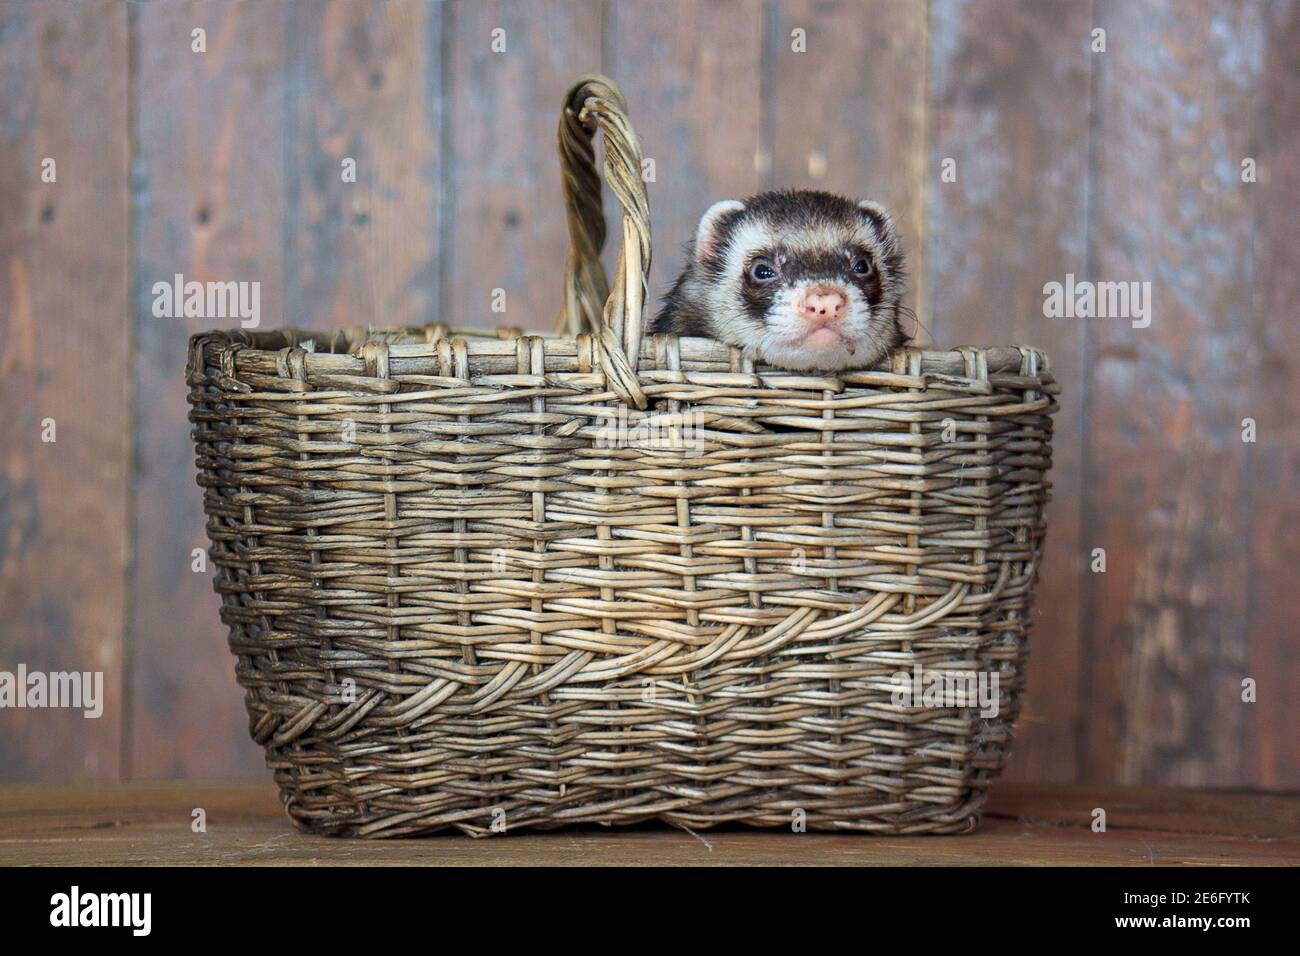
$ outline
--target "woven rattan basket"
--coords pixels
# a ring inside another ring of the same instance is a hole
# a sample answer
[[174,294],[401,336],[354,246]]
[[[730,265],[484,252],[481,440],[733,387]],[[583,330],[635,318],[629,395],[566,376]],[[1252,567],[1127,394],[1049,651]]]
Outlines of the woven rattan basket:
[[[641,315],[651,246],[639,151],[620,92],[606,79],[587,76],[569,92],[559,129],[572,244],[566,268],[565,335],[466,334],[438,325],[406,330],[215,332],[193,337],[188,370],[196,451],[216,580],[255,740],[264,747],[292,821],[310,831],[385,837],[457,828],[476,835],[523,827],[664,820],[697,828],[725,822],[893,833],[969,831],[1007,751],[1021,691],[1033,586],[1042,546],[1055,384],[1039,351],[1021,347],[898,352],[878,369],[828,376],[771,370],[712,340],[641,336]],[[920,673],[997,677],[996,712],[905,695]],[[623,242],[611,296],[598,257],[605,237],[592,137],[605,132],[605,177],[623,205]]]

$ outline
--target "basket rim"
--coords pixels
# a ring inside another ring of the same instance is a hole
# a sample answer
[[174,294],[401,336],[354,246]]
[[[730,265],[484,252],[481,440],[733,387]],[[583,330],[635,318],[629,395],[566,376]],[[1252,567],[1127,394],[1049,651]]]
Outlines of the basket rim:
[[[583,359],[598,367],[600,356],[593,337],[504,327],[493,330],[478,328],[452,328],[440,323],[422,326],[385,328],[361,326],[326,331],[287,327],[264,330],[214,330],[193,334],[189,339],[190,374],[206,364],[221,364],[231,371],[246,366],[265,369],[268,363],[283,369],[293,366],[298,374],[365,374],[368,363],[364,350],[384,349],[386,358],[405,360],[413,366],[436,362],[450,350],[467,357],[508,360],[539,346],[550,355]],[[908,346],[891,351],[872,367],[844,372],[797,372],[756,361],[739,349],[709,338],[652,335],[643,340],[640,358],[648,363],[641,371],[675,367],[679,362],[716,364],[740,373],[853,383],[855,377],[882,373],[968,377],[972,362],[982,361],[985,374],[1032,376],[1053,391],[1056,387],[1048,354],[1041,348],[1025,345],[957,346],[942,348]],[[201,358],[199,350],[216,352]]]

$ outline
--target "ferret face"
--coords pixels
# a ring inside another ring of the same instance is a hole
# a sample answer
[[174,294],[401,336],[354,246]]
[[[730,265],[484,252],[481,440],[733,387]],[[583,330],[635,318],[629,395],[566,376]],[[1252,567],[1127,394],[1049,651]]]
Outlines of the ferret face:
[[821,192],[795,191],[762,194],[745,202],[727,201],[713,205],[701,220],[692,250],[694,278],[686,279],[681,293],[695,298],[713,337],[744,349],[772,365],[797,370],[839,370],[874,365],[888,349],[906,340],[899,328],[897,310],[903,287],[901,249],[890,216],[876,203],[858,202]]

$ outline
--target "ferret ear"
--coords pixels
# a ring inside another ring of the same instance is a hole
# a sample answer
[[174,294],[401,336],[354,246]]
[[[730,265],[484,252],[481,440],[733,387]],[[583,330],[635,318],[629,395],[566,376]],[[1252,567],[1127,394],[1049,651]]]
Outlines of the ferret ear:
[[724,224],[745,209],[744,203],[736,200],[723,200],[712,205],[705,213],[699,222],[694,243],[694,253],[697,260],[702,263],[718,254],[722,246]]
[[871,200],[858,200],[858,206],[872,223],[878,236],[883,240],[894,230],[894,223],[887,209],[879,203]]

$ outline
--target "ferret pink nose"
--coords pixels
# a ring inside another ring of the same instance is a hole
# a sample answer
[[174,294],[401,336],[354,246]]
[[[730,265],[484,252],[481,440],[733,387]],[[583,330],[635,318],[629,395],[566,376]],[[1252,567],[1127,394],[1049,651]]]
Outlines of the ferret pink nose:
[[819,324],[823,324],[840,319],[844,315],[847,305],[847,298],[841,290],[832,286],[820,286],[807,290],[803,299],[802,315],[805,320]]

